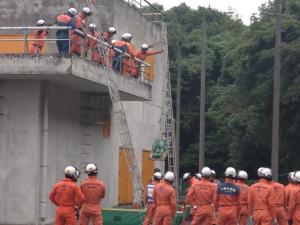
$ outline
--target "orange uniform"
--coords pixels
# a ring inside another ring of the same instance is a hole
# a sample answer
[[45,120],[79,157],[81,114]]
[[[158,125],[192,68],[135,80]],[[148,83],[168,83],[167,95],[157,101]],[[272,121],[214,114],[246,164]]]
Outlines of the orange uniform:
[[240,200],[240,187],[234,184],[234,183],[233,179],[227,178],[226,178],[224,183],[218,185],[216,194],[215,205],[215,209],[217,213],[218,211],[218,219],[217,224],[220,225],[236,225],[238,221],[238,217],[240,213],[240,207],[241,209]]
[[273,197],[272,197],[275,207],[276,214],[276,218],[279,224],[280,225],[286,225],[288,224],[286,211],[285,194],[285,186],[277,182],[272,182],[273,190]]
[[262,179],[257,183],[253,184],[250,188],[248,194],[248,203],[249,215],[253,217],[254,225],[272,225],[272,220],[274,220],[276,216],[276,212],[274,207],[274,203],[272,197],[272,189],[273,189],[270,182],[264,179]]
[[[189,186],[189,187],[186,191],[186,196],[187,196],[186,200],[186,204],[189,204],[191,206],[195,205],[194,204],[193,199],[188,199],[188,193],[192,186],[197,185],[195,184],[199,183],[200,180],[199,180],[195,177],[194,176],[190,178],[188,182]],[[193,207],[191,207],[190,210],[190,214],[191,220],[193,219],[194,215],[194,211]]]
[[55,225],[65,225],[63,224],[71,225],[75,225],[76,223],[75,212],[75,207],[78,207],[80,209],[83,203],[84,199],[84,197],[81,191],[77,186],[72,180],[73,179],[65,178],[54,186],[51,192],[49,197],[52,202],[57,206],[56,212]]
[[30,50],[30,54],[33,56],[36,55],[41,54],[43,47],[44,49],[45,44],[45,40],[48,34],[48,31],[39,30],[34,32],[34,39],[40,39],[38,40],[34,40],[33,44]]
[[155,211],[154,201],[153,197],[153,193],[155,186],[160,182],[153,180],[146,186],[145,190],[144,201],[147,205],[146,217],[145,218],[143,225],[149,225],[151,224],[154,217]]
[[[90,49],[92,53],[91,56],[91,60],[92,60],[99,63],[99,64],[103,64],[104,63],[104,59],[102,54],[102,50],[100,53],[99,49],[101,46],[101,44],[97,41],[89,38],[88,37],[87,42],[86,55]],[[102,38],[101,37],[101,34],[98,32],[90,32],[89,34],[94,37],[98,39]]]
[[292,190],[295,186],[295,183],[294,185],[291,181],[289,184],[285,186],[285,193],[286,207],[288,207],[290,196],[290,194]]
[[133,67],[134,65],[134,61],[132,57],[134,56],[134,52],[135,52],[134,50],[135,48],[133,44],[129,42],[128,44],[127,42],[127,53],[131,55],[130,57],[125,57],[124,64],[123,73],[124,75],[128,75],[132,74]]
[[176,196],[175,191],[171,184],[167,181],[163,181],[155,186],[153,194],[155,210],[154,224],[157,225],[172,225],[172,220],[176,213]]
[[88,178],[81,183],[80,188],[85,197],[85,201],[84,201],[80,218],[80,225],[88,225],[90,217],[92,220],[94,225],[103,225],[101,209],[100,205],[101,201],[105,196],[105,186],[103,181],[97,179],[96,176],[89,176]]
[[[56,34],[57,38],[57,40],[56,42],[58,50],[60,54],[65,54],[69,53],[69,47],[70,41],[68,40],[60,40],[63,39],[70,39],[69,34],[69,30],[57,30]],[[66,14],[62,14],[56,17],[56,25],[58,26],[74,26],[72,23],[72,18],[70,15]],[[73,28],[75,27],[71,27]]]
[[236,181],[238,182],[234,183],[240,187],[241,201],[241,209],[240,214],[239,225],[245,225],[247,224],[248,216],[248,196],[249,186],[244,182],[240,180],[238,180]]
[[[131,45],[127,42],[122,40],[119,40],[114,43],[113,44],[114,49],[118,49],[116,50],[114,50],[113,59],[113,70],[114,70],[123,74],[127,74],[128,70],[128,67],[130,63],[128,63],[128,57],[125,57],[124,53],[128,53],[132,55],[134,54],[134,52]],[[125,67],[125,63],[127,63],[127,64]],[[122,53],[118,52],[121,51]],[[117,51],[118,50],[120,51]]]
[[[75,54],[80,56],[81,54],[81,47],[82,37],[74,31],[71,36],[72,45],[71,48],[71,52]],[[84,18],[85,18],[84,14],[83,13],[79,13],[79,15],[75,17],[75,28],[79,30],[83,31],[85,24]]]
[[288,219],[293,221],[293,225],[299,225],[300,223],[300,186],[298,183],[297,185],[293,185],[295,186],[291,189],[290,195],[288,211]]
[[215,185],[211,183],[208,179],[204,178],[200,181],[199,181],[190,187],[190,188],[187,195],[188,202],[192,202],[193,203],[192,208],[194,208],[194,214],[191,225],[196,225],[201,224],[206,225],[210,225],[212,224],[213,216],[213,205],[215,197]]
[[102,37],[104,41],[105,42],[107,42],[110,46],[112,44],[111,40],[112,36],[108,31],[106,31],[102,33]]
[[[143,61],[149,56],[161,53],[163,51],[159,50],[161,51],[151,51],[149,50],[147,51],[140,50],[134,53],[134,57],[135,57],[141,60],[142,61]],[[132,69],[132,73],[131,73],[133,77],[138,78],[140,75],[141,70],[141,66],[139,62],[133,61]]]
[[[217,180],[216,179],[212,180],[209,179],[209,180],[215,187],[216,190],[218,185],[219,184],[221,183]],[[216,214],[213,218],[212,224],[214,225],[217,224],[217,216]]]

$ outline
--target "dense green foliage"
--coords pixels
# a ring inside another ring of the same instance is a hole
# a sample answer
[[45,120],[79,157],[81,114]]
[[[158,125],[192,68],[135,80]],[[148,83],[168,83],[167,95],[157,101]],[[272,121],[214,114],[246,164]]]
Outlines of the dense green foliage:
[[[182,56],[180,64],[182,69],[181,110],[181,135],[180,158],[181,174],[185,171],[197,172],[198,168],[199,122],[199,111],[200,77],[202,17],[207,17],[208,31],[206,95],[206,164],[215,169],[220,174],[226,166],[231,165],[237,168],[247,170],[253,178],[257,168],[261,166],[270,166],[272,122],[272,98],[275,31],[275,17],[269,13],[274,12],[274,3],[270,2],[261,6],[259,15],[254,15],[251,19],[251,26],[245,26],[232,12],[222,13],[210,8],[199,8],[194,10],[182,4],[167,11],[169,26],[169,45],[170,67],[172,78],[174,103],[176,98],[177,48],[181,46]],[[300,15],[300,2],[296,0],[285,1],[282,37],[283,37],[282,54],[281,94],[280,135],[280,174],[300,167],[300,160],[295,160],[300,154],[300,104]]]

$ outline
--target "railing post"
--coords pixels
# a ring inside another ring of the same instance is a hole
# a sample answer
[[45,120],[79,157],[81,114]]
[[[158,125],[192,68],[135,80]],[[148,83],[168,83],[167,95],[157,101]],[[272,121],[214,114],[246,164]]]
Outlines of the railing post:
[[68,32],[69,34],[69,54],[71,54],[71,29],[70,27],[68,31],[70,32]]
[[28,53],[28,30],[26,29],[22,30],[24,31],[24,52],[25,54]]

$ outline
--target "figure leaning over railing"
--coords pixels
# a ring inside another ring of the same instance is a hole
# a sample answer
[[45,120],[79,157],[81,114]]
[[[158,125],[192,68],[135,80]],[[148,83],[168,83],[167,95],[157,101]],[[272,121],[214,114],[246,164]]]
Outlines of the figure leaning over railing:
[[[69,30],[67,29],[63,30],[58,30],[57,29],[56,36],[58,40],[56,41],[58,50],[60,54],[68,54],[69,52],[70,41],[69,38]],[[75,26],[74,20],[76,13],[77,15],[77,11],[75,8],[72,8],[68,9],[67,13],[64,13],[56,17],[56,25],[59,26],[65,26],[65,27],[69,26],[73,28],[74,30]]]
[[[34,39],[35,39],[32,46],[30,50],[30,54],[33,56],[41,54],[42,50],[45,46],[45,40],[48,35],[48,31],[46,30],[38,30],[34,32]],[[41,19],[39,21],[38,19],[37,23],[36,23],[38,27],[46,26],[47,25],[45,21]]]

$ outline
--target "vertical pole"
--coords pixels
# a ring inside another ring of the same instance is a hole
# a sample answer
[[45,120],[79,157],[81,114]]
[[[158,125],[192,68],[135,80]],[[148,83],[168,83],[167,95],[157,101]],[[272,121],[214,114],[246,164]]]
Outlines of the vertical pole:
[[282,0],[277,0],[276,9],[277,20],[276,25],[276,39],[274,55],[274,70],[273,93],[273,107],[272,130],[272,154],[271,159],[272,171],[274,180],[278,181],[279,148],[279,132],[280,110],[280,73],[281,69],[280,60],[280,56],[281,34],[282,12]]
[[24,53],[28,53],[28,30],[26,29],[24,29]]
[[42,81],[42,96],[41,100],[42,112],[42,136],[41,151],[40,172],[40,204],[39,215],[40,219],[39,224],[44,225],[45,223],[46,218],[47,200],[47,182],[48,178],[47,174],[48,154],[48,90],[49,86],[48,81]]
[[205,89],[206,69],[206,47],[207,43],[206,25],[206,21],[205,16],[203,16],[202,23],[202,36],[201,57],[201,68],[200,89],[200,122],[199,143],[199,172],[204,167],[205,163]]
[[[176,147],[175,145],[176,149],[175,157],[176,163],[175,162],[176,167],[174,172],[179,176],[179,164],[180,146],[180,116],[181,112],[180,108],[181,102],[180,103],[181,95],[181,47],[180,43],[178,43],[177,50],[177,78],[176,97]],[[178,176],[177,179],[178,181]]]
[[71,54],[71,30],[70,27],[68,32],[69,34],[69,43],[68,41],[69,47],[69,54]]

